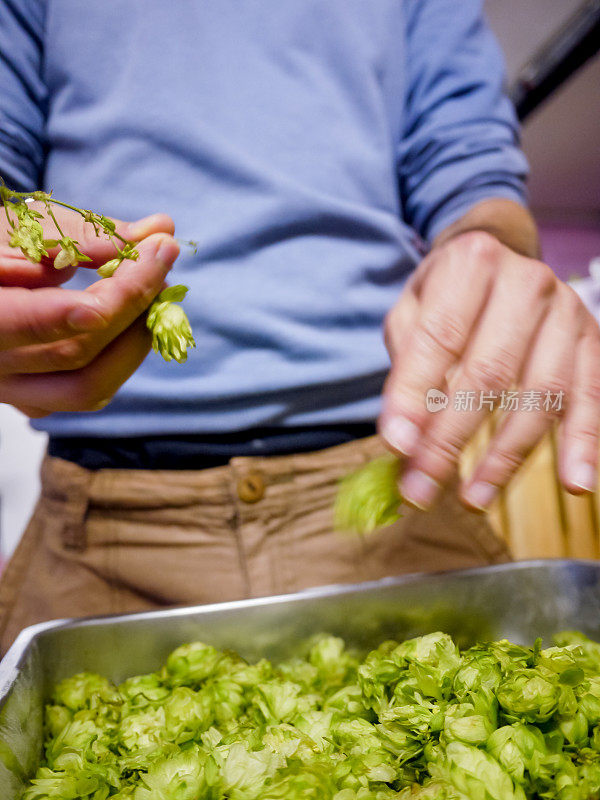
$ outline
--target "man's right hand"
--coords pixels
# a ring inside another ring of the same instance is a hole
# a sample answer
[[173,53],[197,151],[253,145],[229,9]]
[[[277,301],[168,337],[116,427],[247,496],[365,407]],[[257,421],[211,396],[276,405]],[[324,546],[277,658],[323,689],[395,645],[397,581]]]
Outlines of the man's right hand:
[[[83,291],[60,288],[60,284],[73,275],[74,268],[58,271],[53,266],[54,249],[40,264],[31,264],[18,249],[8,246],[10,231],[0,223],[0,402],[11,404],[31,417],[41,417],[53,412],[98,410],[106,405],[120,386],[140,365],[149,351],[151,336],[145,325],[145,312],[163,287],[165,279],[180,250],[173,237],[174,223],[166,214],[156,214],[133,223],[117,222],[117,232],[126,239],[140,242],[138,261],[125,260],[112,277],[99,280]],[[114,245],[103,235],[96,237],[93,228],[74,212],[54,207],[54,212],[64,233],[77,240],[81,250],[93,260],[82,265],[96,269],[116,255]],[[46,237],[56,236],[50,224],[42,220]]]

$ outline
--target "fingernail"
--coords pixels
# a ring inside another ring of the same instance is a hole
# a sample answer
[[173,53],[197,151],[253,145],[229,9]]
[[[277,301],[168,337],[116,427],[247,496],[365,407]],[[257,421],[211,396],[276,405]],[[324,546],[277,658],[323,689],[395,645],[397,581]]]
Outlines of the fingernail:
[[480,481],[472,484],[463,494],[464,500],[471,506],[480,510],[486,510],[495,498],[498,492],[498,487],[488,482]]
[[72,330],[79,333],[97,330],[99,330],[105,327],[105,320],[103,316],[100,312],[100,307],[97,301],[91,300],[87,303],[80,303],[68,313],[66,322]]
[[401,483],[400,490],[403,497],[412,504],[421,509],[425,510],[430,506],[439,490],[440,486],[435,480],[425,473],[419,470],[410,470],[404,476]]
[[156,260],[165,265],[165,266],[170,265],[173,263],[179,254],[179,247],[176,242],[172,237],[165,236],[161,241],[156,254]]
[[420,434],[419,428],[413,423],[405,417],[397,416],[388,419],[384,424],[381,432],[384,439],[395,449],[407,456],[411,456],[415,450]]
[[590,464],[586,462],[580,461],[573,464],[568,473],[568,479],[572,485],[587,492],[593,492],[596,490],[597,480],[596,469]]

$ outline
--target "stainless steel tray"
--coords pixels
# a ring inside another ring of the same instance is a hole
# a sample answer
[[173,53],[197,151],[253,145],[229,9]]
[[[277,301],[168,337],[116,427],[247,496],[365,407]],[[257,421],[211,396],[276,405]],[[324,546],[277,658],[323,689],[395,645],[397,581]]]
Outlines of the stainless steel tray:
[[442,629],[468,644],[477,639],[506,637],[520,643],[531,643],[538,635],[549,641],[553,633],[574,627],[600,639],[600,562],[557,560],[528,562],[433,575],[415,575],[350,586],[327,587],[291,595],[76,621],[62,620],[33,626],[23,631],[0,664],[0,799],[17,800],[25,779],[36,769],[41,750],[43,703],[50,686],[63,677],[82,670],[98,671],[118,682],[131,675],[155,670],[173,648],[186,641],[202,640],[221,648],[234,648],[250,660],[264,656],[277,660],[294,650],[302,639],[324,630],[341,636],[355,647],[372,648],[386,638],[402,638]]

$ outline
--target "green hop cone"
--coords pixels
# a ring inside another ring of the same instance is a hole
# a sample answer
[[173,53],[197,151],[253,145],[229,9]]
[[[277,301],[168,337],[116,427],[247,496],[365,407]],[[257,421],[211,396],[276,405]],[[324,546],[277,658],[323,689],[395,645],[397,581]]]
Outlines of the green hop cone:
[[578,703],[578,707],[585,715],[590,725],[597,726],[600,722],[600,677],[594,676],[589,676],[582,685],[577,687]]
[[83,261],[91,261],[91,259],[80,251],[75,240],[68,237],[62,237],[59,244],[61,248],[55,257],[54,262],[54,268],[60,270],[70,266],[76,266]]
[[62,247],[55,257],[54,260],[54,265],[55,269],[60,270],[70,266],[74,266],[78,263],[77,254],[74,248],[71,245]]
[[592,674],[597,675],[600,673],[600,643],[591,640],[581,632],[573,631],[565,631],[553,637],[557,645],[562,648],[569,648],[575,657],[577,665]]
[[497,761],[483,751],[475,747],[455,741],[449,743],[445,751],[438,761],[429,765],[429,771],[432,778],[451,784],[457,791],[469,798],[475,798],[483,800],[525,800],[526,796],[521,787],[514,784],[510,776]]
[[306,735],[313,745],[312,749],[316,749],[322,751],[326,749],[332,737],[332,722],[334,714],[333,711],[325,711],[312,709],[305,712],[295,718],[293,723],[296,729],[300,731]]
[[511,721],[520,720],[527,722],[545,722],[557,711],[561,692],[556,675],[543,667],[516,670],[501,682],[497,690],[497,698],[506,715]]
[[542,733],[533,726],[516,723],[498,728],[489,736],[486,746],[488,753],[500,763],[516,784],[526,785],[527,781],[526,773],[528,772],[532,777],[539,777],[543,775],[544,763],[548,754],[547,747]]
[[430,782],[425,786],[421,788],[417,786],[408,787],[398,794],[393,795],[398,800],[465,800],[466,796],[454,789],[452,785],[446,782],[437,782]]
[[47,800],[50,798],[57,798],[57,800],[75,800],[82,795],[77,792],[80,788],[78,778],[74,775],[68,775],[63,772],[56,773],[49,769],[43,767],[38,770],[35,778],[31,781],[31,785],[27,788],[22,796],[22,800]]
[[21,201],[5,204],[8,213],[8,207],[14,213],[17,219],[9,243],[11,247],[20,248],[27,259],[35,263],[39,263],[42,257],[47,255],[42,226],[39,222],[41,215],[26,203]]
[[177,303],[184,298],[188,287],[180,286],[174,286],[164,290],[149,309],[147,320],[147,326],[152,334],[152,346],[155,352],[159,353],[168,362],[174,359],[179,363],[184,363],[187,359],[187,348],[196,346],[189,321],[185,312]]
[[454,676],[453,687],[454,692],[461,701],[469,697],[470,693],[477,692],[483,688],[492,690],[496,689],[502,678],[501,672],[498,663],[492,654],[484,652],[474,652],[472,656],[463,657],[461,666]]
[[58,737],[62,730],[72,721],[72,713],[69,709],[62,705],[47,705],[45,711],[45,725],[48,732],[54,737]]
[[574,714],[575,715],[564,717],[559,716],[557,719],[557,726],[561,733],[569,744],[582,748],[588,743],[588,721],[583,712],[579,711]]
[[11,247],[20,248],[27,259],[35,263],[39,263],[42,257],[48,255],[44,245],[42,226],[34,219],[30,225],[21,224],[18,229],[14,230],[9,241]]
[[282,760],[268,748],[257,751],[250,751],[243,742],[235,742],[223,753],[225,757],[221,767],[223,797],[231,798],[231,800],[251,800],[251,798],[261,798],[265,796],[264,789],[265,783],[273,777],[278,766],[282,765]]
[[66,726],[62,730],[50,746],[46,748],[46,759],[48,766],[55,770],[67,769],[74,756],[87,760],[93,760],[98,757],[105,756],[108,752],[107,746],[108,728],[103,727],[103,723],[97,724],[93,720],[76,718]]
[[197,800],[201,797],[209,797],[205,771],[206,757],[199,750],[195,748],[160,760],[151,766],[147,773],[142,774],[139,786],[134,794],[135,800]]
[[169,695],[169,689],[163,686],[157,674],[147,674],[130,678],[125,681],[118,687],[121,695],[132,706],[143,707],[166,699]]
[[133,752],[161,745],[166,739],[168,735],[166,728],[165,711],[162,706],[157,709],[143,709],[130,714],[123,719],[119,725],[118,734],[119,746],[129,752]]
[[199,685],[215,672],[222,659],[222,654],[213,647],[200,642],[196,642],[182,645],[174,650],[168,657],[165,670],[165,676],[172,685]]
[[335,505],[335,527],[340,530],[353,531],[360,534],[368,534],[378,528],[390,525],[397,521],[400,516],[398,509],[402,501],[398,488],[398,477],[399,463],[396,458],[390,455],[373,460],[365,466],[343,478],[340,484]]
[[273,681],[257,687],[257,695],[255,703],[260,710],[266,723],[271,724],[282,722],[289,722],[298,711],[298,696],[301,690],[300,686],[289,681]]
[[473,745],[484,745],[494,730],[493,721],[486,715],[473,713],[469,704],[460,704],[452,707],[446,711],[444,721],[444,732],[446,742],[457,741]]
[[99,702],[108,703],[119,703],[120,699],[115,686],[104,677],[93,673],[80,673],[60,682],[55,688],[53,696],[53,704],[64,706],[72,711],[77,711],[91,707]]
[[342,682],[349,671],[358,665],[345,649],[345,642],[338,637],[327,635],[321,635],[314,638],[308,660],[318,671],[318,677],[323,684],[338,684]]
[[97,274],[102,278],[107,278],[112,277],[118,268],[122,264],[123,258],[114,258],[110,260],[103,265],[97,270]]
[[174,689],[164,705],[165,713],[165,732],[168,738],[178,743],[182,743],[192,739],[199,733],[208,729],[213,720],[213,716],[210,706],[210,698],[187,687],[182,686]]

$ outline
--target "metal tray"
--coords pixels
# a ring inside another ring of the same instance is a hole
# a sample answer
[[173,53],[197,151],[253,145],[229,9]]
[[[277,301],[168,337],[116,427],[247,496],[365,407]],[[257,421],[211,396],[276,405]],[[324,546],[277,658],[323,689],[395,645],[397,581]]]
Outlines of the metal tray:
[[41,751],[43,706],[49,688],[59,679],[83,670],[97,671],[119,682],[129,676],[155,670],[173,648],[186,641],[202,640],[221,648],[233,648],[250,660],[264,656],[277,660],[293,651],[301,640],[321,630],[339,635],[355,647],[371,648],[388,638],[404,638],[440,629],[452,634],[465,646],[479,639],[506,637],[518,643],[530,643],[539,635],[549,642],[553,633],[574,627],[600,639],[600,562],[566,560],[526,562],[432,575],[414,575],[349,586],[326,587],[290,595],[77,621],[61,620],[33,626],[23,631],[0,664],[0,797],[4,800],[18,800],[25,779],[35,771]]

